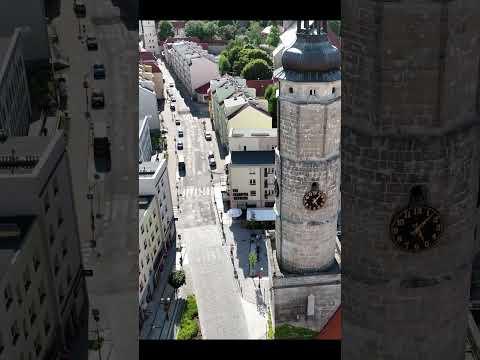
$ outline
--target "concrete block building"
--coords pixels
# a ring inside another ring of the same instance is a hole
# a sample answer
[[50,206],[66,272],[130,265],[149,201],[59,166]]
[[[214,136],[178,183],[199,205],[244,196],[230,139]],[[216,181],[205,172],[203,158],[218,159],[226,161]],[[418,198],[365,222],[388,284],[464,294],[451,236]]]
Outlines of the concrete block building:
[[276,199],[274,209],[276,213],[275,242],[272,246],[271,267],[273,321],[276,325],[287,323],[316,330],[321,330],[340,305],[340,266],[335,257],[337,246],[337,235],[336,230],[340,191],[340,52],[329,43],[327,36],[319,21],[305,21],[302,26],[298,21],[295,42],[284,53],[282,59],[283,66],[279,72],[278,125],[278,146],[275,151],[275,183]]
[[56,359],[80,336],[79,329],[86,324],[88,317],[88,300],[84,275],[77,222],[64,134],[60,131],[51,136],[31,136],[2,138],[0,145],[0,235],[0,289],[3,299],[0,309],[2,324],[0,331],[0,356],[6,359]]
[[157,30],[156,25],[156,21],[150,20],[142,20],[138,22],[141,27],[140,27],[139,31],[142,36],[142,40],[143,46],[146,50],[151,52],[158,56],[160,55],[160,46],[159,46]]
[[[384,3],[350,0],[342,2],[342,84],[344,88],[342,126],[342,292],[343,323],[342,359],[455,359],[478,358],[478,347],[465,357],[465,342],[472,339],[469,308],[472,262],[479,249],[479,233],[480,91],[480,7],[476,1],[426,1],[419,3],[394,2]],[[416,233],[405,231],[404,225],[414,228],[414,222],[425,223]],[[439,216],[428,219],[428,209]]]
[[27,78],[22,49],[22,31],[17,27],[12,33],[5,37],[0,37],[0,129],[4,131],[8,136],[27,136],[32,115],[32,113]]

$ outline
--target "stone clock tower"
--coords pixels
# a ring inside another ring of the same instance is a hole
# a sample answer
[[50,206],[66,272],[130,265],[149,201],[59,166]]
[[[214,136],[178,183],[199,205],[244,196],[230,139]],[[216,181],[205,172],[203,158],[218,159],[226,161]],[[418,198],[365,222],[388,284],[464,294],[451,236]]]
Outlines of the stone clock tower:
[[479,209],[480,69],[480,7],[478,1],[451,1],[385,2],[361,0],[342,0],[342,9],[342,217],[342,360],[384,359],[397,360],[465,360],[465,343],[467,331],[467,317],[472,260],[478,249],[475,239],[474,218]]
[[306,21],[302,24],[298,21],[296,42],[283,53],[281,71],[276,75],[279,79],[278,118],[278,144],[275,163],[276,218],[275,235],[275,273],[273,278],[274,318],[277,325],[282,322],[300,322],[302,326],[318,330],[338,306],[340,299],[340,282],[339,267],[335,258],[340,179],[340,97],[341,93],[340,52],[328,40],[326,32],[319,21]]

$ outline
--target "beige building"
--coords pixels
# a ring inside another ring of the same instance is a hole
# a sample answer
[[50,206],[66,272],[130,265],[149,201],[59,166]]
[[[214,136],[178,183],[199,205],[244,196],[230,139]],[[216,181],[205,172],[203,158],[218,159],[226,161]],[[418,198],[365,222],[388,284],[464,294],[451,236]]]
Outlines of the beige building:
[[170,270],[165,267],[165,260],[169,249],[175,244],[176,232],[167,163],[165,159],[151,162],[143,162],[139,164],[139,293],[140,323],[144,320],[143,308],[158,287],[161,274]]
[[25,66],[21,48],[22,45],[21,40],[22,38],[20,29],[18,27],[11,36],[5,37],[0,37],[0,129],[3,129],[8,136],[27,136],[32,114],[28,85]]
[[59,131],[52,136],[11,137],[0,143],[0,236],[0,288],[3,298],[0,313],[2,324],[0,331],[0,359],[54,359],[80,337],[79,329],[88,320],[88,300],[82,262],[76,215],[73,198],[68,160],[63,132]]
[[160,68],[155,63],[151,62],[145,62],[139,66],[139,80],[149,81],[153,82],[153,89],[156,94],[157,99],[164,99],[164,81],[163,74]]
[[230,207],[244,209],[248,207],[263,208],[272,208],[275,200],[274,189],[274,151],[277,141],[277,129],[232,129],[229,136],[230,152],[226,159],[227,181],[227,191],[229,195]]
[[181,41],[172,44],[170,49],[164,51],[166,61],[188,92],[190,96],[194,97],[196,89],[206,84],[211,80],[220,77],[217,58],[209,53],[196,43]]

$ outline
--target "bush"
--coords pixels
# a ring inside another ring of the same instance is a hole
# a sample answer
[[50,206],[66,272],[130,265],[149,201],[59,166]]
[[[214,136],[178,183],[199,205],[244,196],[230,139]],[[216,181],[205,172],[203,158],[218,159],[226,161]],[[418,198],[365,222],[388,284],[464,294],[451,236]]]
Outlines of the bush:
[[197,322],[194,320],[185,320],[181,322],[181,326],[177,336],[178,341],[179,340],[188,340],[192,339],[197,336],[199,328]]
[[173,288],[177,289],[179,288],[186,283],[186,279],[185,272],[182,270],[178,270],[180,271],[174,271],[170,274],[169,279],[169,283]]
[[318,335],[318,333],[312,330],[306,328],[298,327],[287,324],[279,325],[275,330],[275,339],[311,339]]
[[219,71],[222,75],[231,71],[231,65],[228,59],[225,55],[226,54],[221,54],[219,58],[219,63],[218,61],[219,67]]

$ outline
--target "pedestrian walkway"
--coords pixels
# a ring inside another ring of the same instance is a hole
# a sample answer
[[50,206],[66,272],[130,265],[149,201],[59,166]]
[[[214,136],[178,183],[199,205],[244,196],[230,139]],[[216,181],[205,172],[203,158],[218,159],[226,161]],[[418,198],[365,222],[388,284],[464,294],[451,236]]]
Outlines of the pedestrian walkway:
[[210,185],[206,185],[204,186],[197,187],[193,186],[189,186],[185,187],[182,195],[186,198],[194,198],[200,196],[209,196],[213,193],[213,189]]

